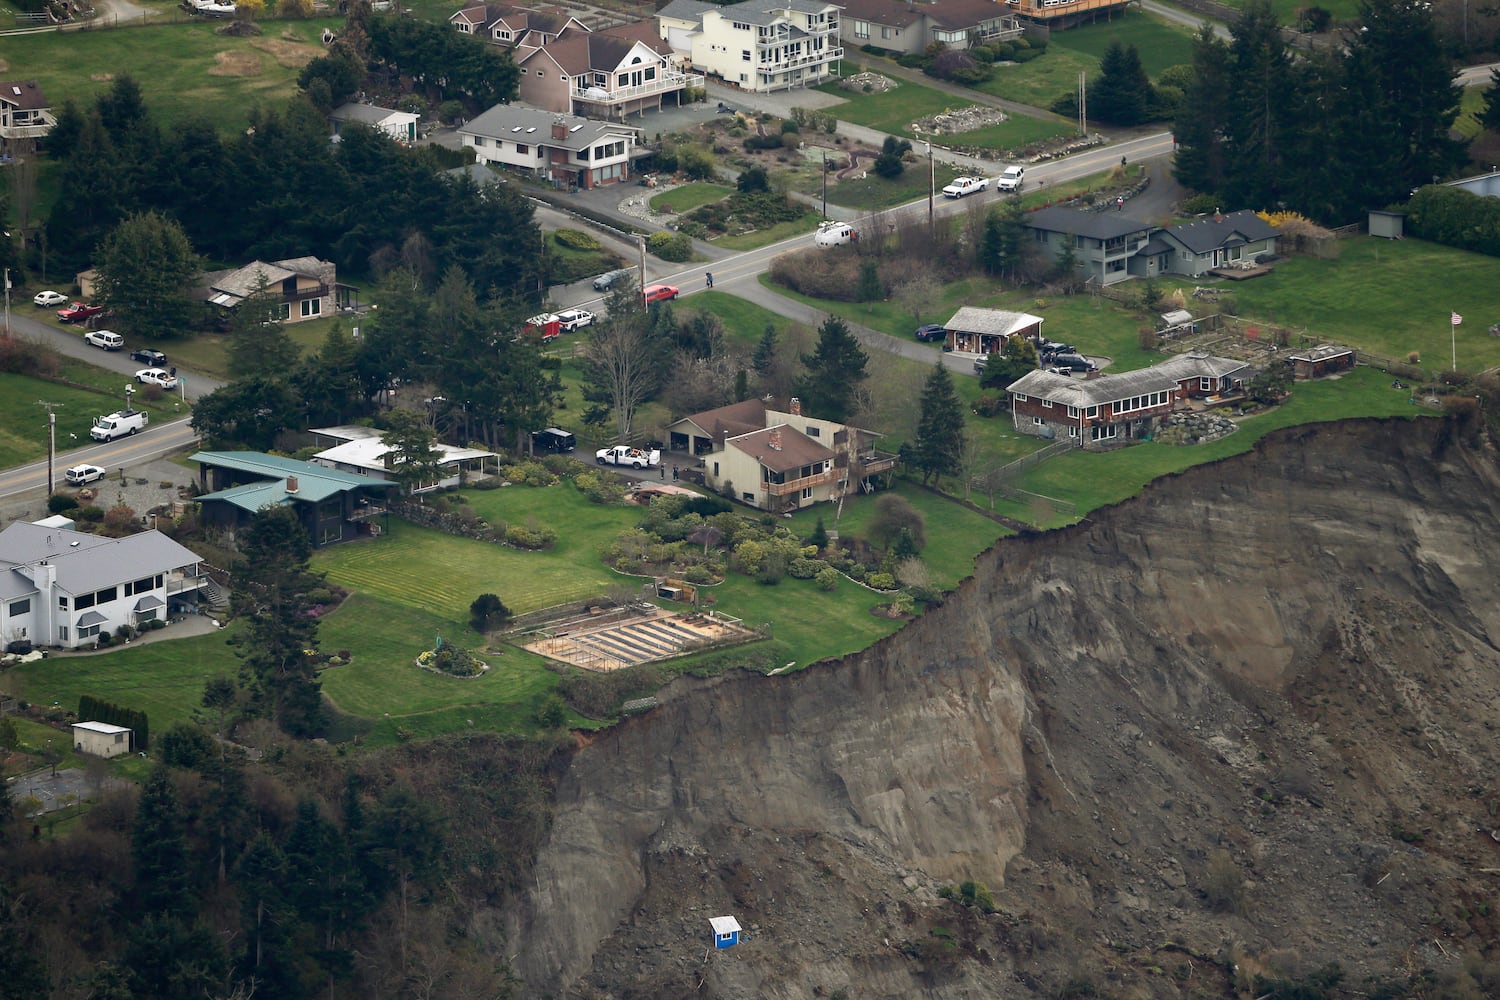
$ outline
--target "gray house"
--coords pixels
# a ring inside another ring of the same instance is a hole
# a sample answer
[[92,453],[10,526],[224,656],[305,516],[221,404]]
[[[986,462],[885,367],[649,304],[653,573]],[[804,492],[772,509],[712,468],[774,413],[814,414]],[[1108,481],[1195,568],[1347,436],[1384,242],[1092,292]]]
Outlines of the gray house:
[[1025,33],[1013,7],[990,0],[937,0],[933,2],[911,3],[904,0],[844,0],[840,39],[853,46],[872,45],[890,52],[919,55],[931,43],[938,42],[950,49],[968,49],[972,44],[1018,37]]
[[1086,280],[1108,285],[1134,277],[1148,278],[1167,275],[1197,278],[1216,268],[1249,266],[1262,257],[1275,255],[1278,231],[1248,209],[1225,215],[1219,214],[1179,225],[1160,227],[1112,211],[1088,212],[1053,206],[1030,214],[1024,225],[1054,262],[1060,259],[1070,242],[1074,245],[1079,269]]

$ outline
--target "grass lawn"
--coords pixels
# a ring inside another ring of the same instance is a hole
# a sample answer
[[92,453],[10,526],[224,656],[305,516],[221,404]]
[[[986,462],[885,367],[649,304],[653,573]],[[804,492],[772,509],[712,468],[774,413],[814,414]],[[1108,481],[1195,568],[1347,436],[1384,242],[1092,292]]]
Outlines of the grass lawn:
[[[67,383],[0,372],[0,467],[9,467],[45,458],[48,447],[48,411],[37,404],[38,399],[61,404],[55,411],[58,448],[65,451],[75,441],[86,443],[89,439],[89,430],[95,417],[120,409],[125,404],[123,389],[130,377],[94,367],[83,362],[64,359],[58,375]],[[147,410],[154,420],[168,419],[178,412],[173,405],[176,397],[168,398],[158,390],[152,390],[150,400],[146,391],[137,392],[132,398],[132,405]]]
[[[941,112],[982,102],[978,100],[971,101],[901,79],[897,87],[884,93],[857,93],[843,89],[836,84],[826,84],[815,89],[843,99],[844,103],[824,109],[841,119],[888,133],[918,139],[911,129],[912,122]],[[1013,148],[1069,131],[1066,124],[1013,114],[1010,119],[1000,125],[952,136],[951,141],[957,144],[998,149]]]
[[1465,87],[1461,92],[1460,112],[1453,125],[1454,130],[1467,140],[1471,140],[1479,136],[1483,129],[1479,116],[1484,112],[1488,86],[1487,82],[1485,85]]
[[1271,275],[1222,287],[1233,299],[1237,315],[1306,332],[1316,340],[1342,343],[1398,360],[1417,350],[1428,371],[1446,370],[1451,365],[1450,314],[1457,311],[1465,320],[1457,331],[1458,364],[1463,370],[1478,371],[1500,366],[1500,338],[1489,336],[1487,327],[1500,321],[1500,259],[1411,239],[1392,241],[1369,236],[1340,240],[1341,257],[1335,261],[1296,257],[1278,265]]
[[734,193],[734,188],[722,185],[707,183],[691,183],[654,195],[650,200],[650,206],[653,212],[664,212],[669,210],[679,214],[684,214],[704,205],[714,203]]
[[[958,176],[958,170],[945,163],[937,162],[931,170],[936,177],[930,178],[928,166],[923,155],[917,163],[908,163],[901,176],[891,179],[883,178],[869,170],[863,171],[864,176],[840,180],[830,177],[828,192],[830,203],[856,210],[873,211],[904,204],[930,193],[930,187],[940,190]],[[815,176],[805,180],[799,177],[795,188],[805,194],[821,196],[821,178]]]
[[743,234],[714,237],[708,240],[712,245],[730,250],[741,251],[749,250],[772,244],[798,235],[815,231],[823,216],[818,210],[808,208],[798,219],[781,222],[770,227]]
[[1049,460],[1025,474],[1020,484],[1027,490],[1076,502],[1080,513],[1122,501],[1139,493],[1152,480],[1203,463],[1246,452],[1265,434],[1285,427],[1357,417],[1387,417],[1412,418],[1436,412],[1411,406],[1407,391],[1390,389],[1390,375],[1362,366],[1336,380],[1295,384],[1291,398],[1273,411],[1243,419],[1240,432],[1207,444],[1189,447],[1147,442],[1107,453],[1077,451]]
[[215,34],[222,21],[204,20],[185,23],[133,25],[119,28],[33,34],[6,38],[5,50],[8,79],[37,79],[55,109],[72,99],[82,107],[107,90],[113,78],[129,74],[138,82],[155,121],[165,128],[193,117],[211,118],[225,132],[243,130],[253,106],[278,104],[296,91],[295,79],[302,66],[323,53],[320,36],[325,27],[342,30],[342,18],[263,22],[261,36],[240,38]]
[[[228,379],[230,335],[201,331],[186,338],[159,341],[154,345],[165,351],[174,363],[204,374],[222,379]],[[346,331],[360,320],[333,316],[319,318],[285,325],[283,329],[306,357],[320,349],[329,329],[337,322],[344,322]]]

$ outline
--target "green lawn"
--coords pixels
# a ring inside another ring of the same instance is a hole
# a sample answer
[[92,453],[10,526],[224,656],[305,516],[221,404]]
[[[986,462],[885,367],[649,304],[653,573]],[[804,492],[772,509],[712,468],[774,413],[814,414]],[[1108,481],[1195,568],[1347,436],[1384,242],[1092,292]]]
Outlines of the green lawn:
[[193,117],[209,118],[224,130],[242,130],[255,104],[277,104],[294,93],[296,76],[305,63],[323,53],[320,36],[325,27],[341,30],[342,18],[263,22],[260,37],[237,38],[214,33],[223,22],[209,20],[15,36],[5,40],[8,79],[37,79],[55,109],[71,99],[83,107],[108,89],[112,78],[128,74],[138,82],[155,121],[164,128]]
[[1279,264],[1271,275],[1223,287],[1238,315],[1310,334],[1315,339],[1342,343],[1398,360],[1417,350],[1428,371],[1445,370],[1451,366],[1450,313],[1457,312],[1465,319],[1457,330],[1458,366],[1475,372],[1500,365],[1500,339],[1489,335],[1487,327],[1500,321],[1500,259],[1411,239],[1392,241],[1371,237],[1358,237],[1340,241],[1341,256],[1336,261],[1297,257]]
[[[38,400],[61,404],[55,409],[57,449],[64,450],[89,440],[89,430],[95,417],[115,411],[125,405],[124,387],[134,382],[129,377],[97,368],[80,361],[64,359],[56,381],[0,372],[0,467],[8,467],[46,458],[48,447],[48,409],[38,405]],[[133,406],[147,410],[155,421],[169,419],[179,411],[174,399],[154,389],[135,393],[131,400]]]
[[[826,84],[816,89],[843,99],[844,103],[825,109],[840,119],[916,140],[918,136],[911,129],[912,122],[941,112],[983,102],[969,100],[901,79],[897,87],[884,93],[857,93],[842,89],[836,84]],[[999,125],[945,138],[955,144],[996,149],[1010,149],[1067,132],[1068,126],[1062,123],[1013,114],[1007,121]]]
[[701,206],[719,201],[733,193],[735,189],[729,186],[707,183],[691,183],[655,195],[649,200],[652,211],[660,213],[669,210],[678,214],[685,214]]
[[[228,379],[230,335],[200,331],[185,338],[162,340],[153,345],[165,351],[174,362],[188,369],[221,379]],[[351,325],[350,319],[332,316],[325,317],[284,325],[284,330],[305,356],[317,352],[333,323],[342,322],[347,332]]]
[[798,235],[814,232],[823,217],[819,211],[809,208],[797,219],[778,223],[768,228],[737,235],[730,234],[712,238],[708,240],[712,245],[735,251],[742,251],[754,249],[782,241]]

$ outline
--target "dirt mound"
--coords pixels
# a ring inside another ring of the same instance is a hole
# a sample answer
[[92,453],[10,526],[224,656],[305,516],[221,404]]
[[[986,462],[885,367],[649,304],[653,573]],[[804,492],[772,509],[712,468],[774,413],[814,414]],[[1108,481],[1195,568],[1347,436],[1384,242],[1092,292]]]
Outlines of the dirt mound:
[[298,40],[260,38],[250,42],[251,46],[270,55],[281,67],[299,69],[312,60],[321,56],[324,52],[318,47]]
[[932,134],[937,135],[965,133],[1000,124],[1010,118],[1006,113],[995,108],[978,106],[971,106],[957,110],[947,111],[911,123],[912,132],[919,134]]

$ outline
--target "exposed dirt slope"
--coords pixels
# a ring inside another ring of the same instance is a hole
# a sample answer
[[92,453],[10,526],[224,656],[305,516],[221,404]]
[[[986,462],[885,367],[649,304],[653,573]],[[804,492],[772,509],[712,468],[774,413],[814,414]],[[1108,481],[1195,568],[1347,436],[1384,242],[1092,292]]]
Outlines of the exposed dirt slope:
[[[674,686],[656,711],[618,727],[578,753],[561,783],[552,834],[538,859],[534,893],[509,914],[514,964],[535,991],[583,997],[1247,996],[1257,975],[1299,977],[1332,960],[1360,990],[1428,966],[1446,975],[1495,946],[1499,857],[1496,724],[1500,719],[1500,580],[1496,579],[1497,471],[1493,453],[1452,444],[1438,421],[1345,424],[1298,430],[1266,442],[1253,454],[1172,478],[1071,530],[1000,543],[950,601],[867,653],[786,677],[735,676]],[[937,888],[968,878],[987,884],[999,908],[988,916],[938,898]],[[709,916],[732,913],[748,930],[744,944],[705,958]]]

